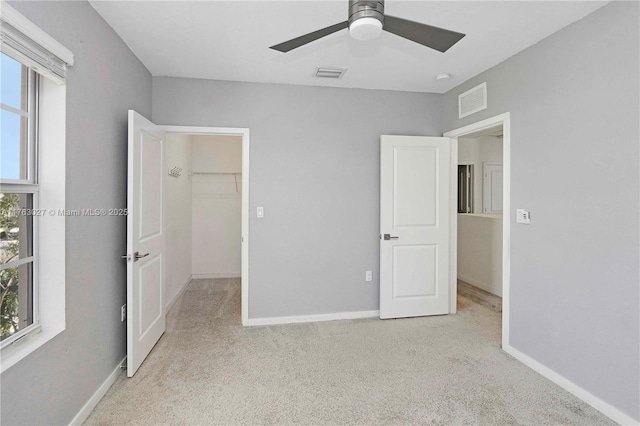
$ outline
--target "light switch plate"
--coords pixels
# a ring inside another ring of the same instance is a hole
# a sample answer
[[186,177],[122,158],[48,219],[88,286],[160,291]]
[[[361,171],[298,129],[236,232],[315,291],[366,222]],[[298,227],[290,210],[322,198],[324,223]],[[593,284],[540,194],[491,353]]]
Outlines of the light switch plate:
[[257,207],[257,218],[263,218],[264,216],[264,208],[262,207]]
[[531,224],[530,214],[531,213],[523,209],[517,209],[516,212],[516,223],[527,224]]

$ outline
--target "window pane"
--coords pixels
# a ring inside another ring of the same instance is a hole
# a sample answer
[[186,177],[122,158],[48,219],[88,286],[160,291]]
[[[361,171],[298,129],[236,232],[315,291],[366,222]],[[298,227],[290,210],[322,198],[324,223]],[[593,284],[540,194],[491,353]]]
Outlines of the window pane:
[[1,110],[0,113],[0,178],[5,179],[27,179],[27,146],[28,122],[27,118],[6,110]]
[[2,287],[2,298],[0,308],[0,332],[2,340],[25,328],[33,323],[33,263],[29,263],[13,268],[11,268],[0,271],[0,283]]
[[0,265],[32,256],[33,252],[33,216],[35,212],[33,210],[33,194],[0,193]]
[[11,107],[27,111],[26,101],[27,83],[27,68],[12,58],[2,53],[0,60],[0,102]]

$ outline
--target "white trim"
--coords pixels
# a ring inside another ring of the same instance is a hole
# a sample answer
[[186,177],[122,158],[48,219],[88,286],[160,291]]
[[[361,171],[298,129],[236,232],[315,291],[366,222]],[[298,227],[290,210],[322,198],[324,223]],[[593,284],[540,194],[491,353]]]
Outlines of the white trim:
[[[42,78],[40,86],[39,131],[38,151],[39,201],[41,207],[58,212],[66,208],[66,86],[57,84],[46,78]],[[39,217],[39,254],[46,253],[46,256],[39,255],[39,306],[40,322],[44,330],[50,329],[55,330],[64,329],[66,321],[66,257],[65,253],[66,235],[66,216],[58,214],[53,215],[49,214]]]
[[[54,214],[46,214],[38,217],[37,235],[34,250],[48,255],[38,259],[38,266],[34,271],[34,277],[37,281],[37,294],[34,293],[34,312],[37,312],[40,331],[34,330],[24,337],[1,349],[0,372],[4,372],[64,330],[66,322],[65,239],[66,219],[64,215]],[[43,78],[40,87],[38,159],[39,179],[38,206],[45,207],[48,212],[57,212],[65,209],[66,170],[65,165],[66,147],[65,149],[66,97],[65,86],[56,84],[49,79]]]
[[180,289],[172,299],[170,302],[165,305],[165,313],[168,313],[173,307],[177,301],[182,295],[186,289],[186,288],[193,278],[193,275],[190,275],[186,282],[182,285]]
[[250,191],[249,186],[250,160],[250,128],[244,128],[210,127],[165,125],[160,127],[167,133],[175,133],[199,135],[233,135],[242,136],[242,217],[241,232],[242,236],[241,263],[241,316],[243,325],[247,325],[249,312],[249,250],[250,230],[249,226],[250,210]]
[[238,278],[242,276],[242,274],[238,272],[223,272],[221,273],[198,274],[193,274],[192,277],[194,279],[208,279],[229,278]]
[[[457,266],[458,262],[457,249],[457,231],[458,225],[457,221],[458,211],[458,163],[458,138],[451,138],[451,148],[450,153],[451,157],[450,184],[451,189],[450,204],[450,264],[449,271],[450,287],[449,302],[450,308],[449,310],[451,314],[457,313]],[[475,210],[475,201],[474,208]]]
[[562,388],[588,404],[619,424],[624,425],[636,425],[640,424],[639,420],[635,419],[609,404],[551,369],[507,344],[501,348],[516,359]]
[[81,425],[89,416],[92,411],[104,396],[117,379],[124,371],[121,366],[126,361],[126,356],[117,366],[89,399],[71,421],[68,425]]
[[259,326],[285,324],[317,322],[370,318],[379,318],[379,310],[375,310],[373,311],[339,312],[339,313],[320,314],[295,316],[261,318],[251,318],[243,321],[243,326]]
[[65,62],[70,66],[74,65],[74,56],[72,52],[50,36],[44,31],[9,5],[3,0],[0,5],[0,13],[1,19],[9,24],[21,32],[35,42]]
[[242,136],[249,133],[249,129],[245,128],[212,127],[193,126],[158,125],[167,133],[175,133],[195,135],[219,135]]
[[[503,127],[503,222],[502,269],[502,347],[509,346],[510,296],[510,220],[511,216],[510,203],[511,157],[510,124],[510,113],[507,112],[451,131],[444,133],[445,137],[452,138],[452,163],[457,171],[457,159],[458,137],[500,125]],[[450,267],[451,275],[450,287],[451,291],[451,305],[450,309],[452,313],[456,312],[457,274],[457,208],[451,208],[452,229],[450,242],[451,250],[450,258],[452,263]],[[457,178],[452,180],[451,188],[452,194],[457,195]]]

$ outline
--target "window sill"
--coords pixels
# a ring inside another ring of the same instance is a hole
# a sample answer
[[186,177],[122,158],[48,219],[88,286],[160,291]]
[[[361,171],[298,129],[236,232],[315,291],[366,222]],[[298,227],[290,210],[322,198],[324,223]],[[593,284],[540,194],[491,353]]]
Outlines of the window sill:
[[64,330],[62,329],[48,330],[34,330],[23,338],[8,346],[2,349],[0,353],[0,372],[3,373],[11,367],[23,359],[57,335]]

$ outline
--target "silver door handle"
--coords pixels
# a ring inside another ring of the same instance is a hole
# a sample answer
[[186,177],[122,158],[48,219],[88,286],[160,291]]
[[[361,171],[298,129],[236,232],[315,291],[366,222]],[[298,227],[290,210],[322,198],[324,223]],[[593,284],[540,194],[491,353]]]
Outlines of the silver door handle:
[[[139,252],[135,252],[133,257],[133,261],[135,262],[149,255],[149,253],[143,254],[145,255],[140,255]],[[131,256],[127,254],[128,255],[123,255],[120,257],[129,261],[131,260]]]
[[150,253],[143,254],[145,255],[140,255],[139,252],[135,252],[134,255],[134,262],[138,260],[148,256],[149,254]]
[[398,239],[400,237],[396,236],[392,236],[389,234],[384,234],[383,236],[384,240]]

